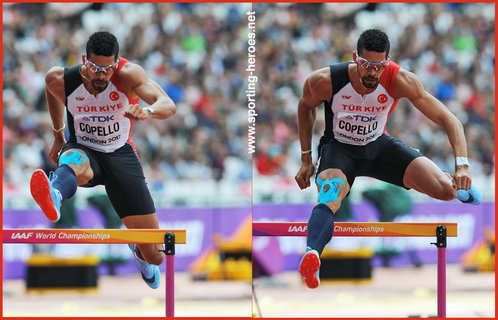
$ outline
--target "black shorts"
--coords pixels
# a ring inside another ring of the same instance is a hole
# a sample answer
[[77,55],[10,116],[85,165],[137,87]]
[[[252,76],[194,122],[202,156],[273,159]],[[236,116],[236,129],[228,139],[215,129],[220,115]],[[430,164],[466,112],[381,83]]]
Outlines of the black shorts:
[[94,176],[92,180],[82,187],[93,187],[97,185],[104,185],[108,196],[115,210],[121,218],[132,215],[141,215],[154,213],[156,212],[153,200],[146,183],[145,178],[141,164],[132,146],[128,143],[111,153],[105,153],[93,150],[78,143],[68,142],[62,149],[61,155],[65,151],[72,149],[80,149],[84,151],[88,157]]
[[423,156],[420,152],[413,148],[406,145],[397,139],[385,134],[384,134],[376,140],[364,146],[360,146],[345,144],[333,139],[327,143],[319,146],[319,163],[317,175],[324,170],[333,168],[341,170],[346,176],[350,187],[352,186],[356,176],[366,176],[374,178],[402,187],[406,188],[403,183],[403,179],[407,166],[416,158]]

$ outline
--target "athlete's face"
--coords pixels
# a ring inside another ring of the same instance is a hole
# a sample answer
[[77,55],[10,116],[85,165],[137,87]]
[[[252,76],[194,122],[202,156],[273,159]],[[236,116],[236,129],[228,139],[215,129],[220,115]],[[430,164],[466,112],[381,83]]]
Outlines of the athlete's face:
[[385,67],[388,65],[389,60],[390,59],[386,58],[386,53],[381,53],[373,51],[362,50],[361,55],[355,51],[353,54],[354,61],[357,65],[358,74],[363,85],[365,87],[369,89],[373,89],[377,87],[378,84]]
[[85,69],[86,76],[90,82],[93,89],[99,92],[103,92],[107,87],[119,60],[120,59],[115,60],[114,56],[100,56],[92,53],[87,57],[83,54],[83,62]]

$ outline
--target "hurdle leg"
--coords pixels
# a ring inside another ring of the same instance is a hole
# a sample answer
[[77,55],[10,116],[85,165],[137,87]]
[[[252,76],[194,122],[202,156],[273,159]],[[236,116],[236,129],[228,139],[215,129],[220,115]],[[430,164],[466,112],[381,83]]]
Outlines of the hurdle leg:
[[167,232],[164,237],[165,241],[165,255],[166,260],[165,281],[165,313],[166,317],[174,317],[174,266],[175,244],[175,235],[171,232]]
[[437,246],[438,251],[437,260],[437,312],[437,318],[446,318],[446,260],[447,234],[445,225],[441,225],[436,228],[437,243],[432,243]]

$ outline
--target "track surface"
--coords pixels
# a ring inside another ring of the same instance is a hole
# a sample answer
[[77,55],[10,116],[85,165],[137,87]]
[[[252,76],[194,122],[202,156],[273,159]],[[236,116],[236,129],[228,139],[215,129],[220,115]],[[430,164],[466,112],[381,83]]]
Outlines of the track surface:
[[[372,281],[365,283],[342,283],[323,281],[319,288],[312,290],[306,288],[296,272],[286,272],[270,278],[262,278],[254,280],[256,296],[263,317],[359,317],[384,317],[433,316],[437,313],[436,280],[436,266],[431,265],[420,268],[374,268]],[[164,317],[164,282],[158,290],[149,289],[137,275],[114,277],[105,276],[99,278],[99,290],[94,293],[83,293],[71,292],[52,294],[26,294],[23,280],[4,281],[3,316],[45,317],[50,316],[107,317],[138,316]],[[175,315],[181,317],[251,317],[251,288],[249,283],[236,281],[193,281],[188,273],[175,273],[176,296],[175,303]],[[495,317],[495,277],[493,273],[464,273],[459,265],[447,265],[447,317]],[[254,304],[253,313],[258,316],[258,308]]]
[[[271,278],[254,279],[255,293],[263,317],[399,317],[417,316],[428,317],[437,315],[437,272],[435,264],[418,268],[409,267],[403,268],[377,268],[373,270],[373,279],[367,283],[337,282],[323,281],[318,289],[308,289],[298,276],[297,272],[287,272]],[[464,273],[459,265],[447,265],[447,317],[495,317],[495,278],[494,273]],[[259,315],[258,309],[254,306],[254,314]]]
[[[114,277],[108,276],[99,277],[99,288],[96,292],[90,293],[67,292],[61,293],[46,293],[42,294],[32,293],[26,294],[24,280],[3,281],[3,316],[37,317],[58,316],[96,317],[121,317],[125,316],[136,317],[165,317],[165,302],[164,273],[162,273],[161,286],[158,290],[150,289],[143,281],[138,274],[136,275]],[[251,317],[251,288],[250,283],[237,281],[193,281],[188,273],[176,272],[175,277],[175,316],[182,317],[212,317],[216,316]]]

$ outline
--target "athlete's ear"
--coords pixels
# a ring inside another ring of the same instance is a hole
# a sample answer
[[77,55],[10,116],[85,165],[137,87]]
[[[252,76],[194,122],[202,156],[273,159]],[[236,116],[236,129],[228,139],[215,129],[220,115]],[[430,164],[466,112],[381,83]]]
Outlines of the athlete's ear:
[[356,63],[357,63],[357,56],[356,51],[353,51],[352,56],[353,54],[353,62]]
[[86,61],[86,57],[85,54],[82,54],[82,61],[84,65]]

